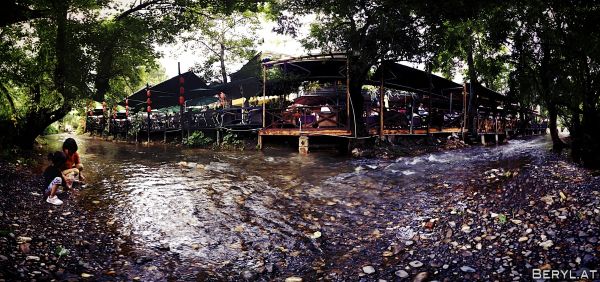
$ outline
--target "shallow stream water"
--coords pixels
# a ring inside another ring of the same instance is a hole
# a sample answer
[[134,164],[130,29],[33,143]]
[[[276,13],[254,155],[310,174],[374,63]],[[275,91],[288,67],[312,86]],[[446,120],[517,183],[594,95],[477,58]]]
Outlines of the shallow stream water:
[[[228,278],[236,277],[255,278],[264,273],[273,277],[285,277],[293,275],[316,278],[354,272],[388,247],[392,241],[410,240],[431,210],[442,205],[445,200],[464,192],[460,189],[442,189],[457,186],[482,176],[482,172],[494,168],[511,169],[531,162],[547,148],[547,139],[511,140],[508,144],[495,147],[476,147],[391,160],[359,160],[335,156],[329,152],[315,153],[303,157],[291,149],[273,149],[266,151],[220,152],[163,145],[149,146],[115,143],[76,135],[87,183],[77,202],[89,209],[108,214],[108,225],[123,239],[122,252],[124,256],[146,256],[152,259],[128,267],[134,277],[172,280],[197,279],[203,277]],[[47,150],[58,150],[66,135],[47,136]]]

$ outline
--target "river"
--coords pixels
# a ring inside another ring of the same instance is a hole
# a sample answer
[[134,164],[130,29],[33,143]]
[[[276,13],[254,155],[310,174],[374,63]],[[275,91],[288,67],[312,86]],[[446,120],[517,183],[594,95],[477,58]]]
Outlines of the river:
[[[163,145],[148,146],[109,142],[82,136],[73,136],[78,143],[87,183],[76,201],[87,209],[108,214],[107,226],[121,241],[121,254],[125,257],[145,258],[125,267],[127,271],[143,280],[191,280],[204,278],[227,279],[242,277],[247,279],[300,276],[310,280],[320,278],[336,279],[360,270],[360,265],[383,263],[381,253],[397,242],[407,241],[422,232],[421,225],[433,210],[441,206],[447,199],[461,194],[467,182],[482,177],[484,171],[492,169],[510,169],[534,162],[548,148],[547,138],[541,137],[525,140],[512,140],[506,145],[487,147],[480,146],[413,157],[403,157],[391,160],[371,159],[352,159],[323,152],[303,156],[290,149],[271,149],[267,151],[223,152]],[[47,150],[58,149],[66,135],[46,136]]]

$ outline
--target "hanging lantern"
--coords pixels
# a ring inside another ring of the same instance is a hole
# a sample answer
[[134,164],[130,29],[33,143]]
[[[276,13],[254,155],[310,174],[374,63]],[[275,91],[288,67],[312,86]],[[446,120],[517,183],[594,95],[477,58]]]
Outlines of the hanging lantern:
[[88,114],[90,115],[88,116],[92,116],[93,115],[93,111],[91,109]]
[[151,99],[149,98],[148,97],[146,103],[149,105],[153,104],[152,103]]
[[125,105],[128,106],[128,99],[125,100]]
[[185,81],[183,76],[180,76],[179,78],[179,82],[180,84],[184,84]]
[[126,117],[130,116],[129,115],[129,106],[127,106],[125,107],[126,111]]
[[180,95],[184,95],[184,93],[185,91],[183,86],[181,86],[179,90]]
[[148,98],[152,97],[151,96],[151,92],[148,88],[146,93]]
[[152,109],[150,105],[148,105],[147,108],[147,112],[150,113]]
[[179,99],[179,103],[182,107],[184,105],[185,101],[185,100],[184,96],[180,96]]

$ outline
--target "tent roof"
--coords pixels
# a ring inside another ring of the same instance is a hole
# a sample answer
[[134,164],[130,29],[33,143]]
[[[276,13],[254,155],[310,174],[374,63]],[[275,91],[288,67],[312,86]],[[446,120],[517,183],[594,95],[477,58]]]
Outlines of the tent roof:
[[255,77],[249,77],[244,79],[228,82],[230,83],[216,85],[210,88],[216,92],[214,93],[224,92],[227,96],[228,99],[236,99],[244,97],[251,97],[258,96],[262,95],[262,81]]
[[244,79],[252,77],[262,77],[261,63],[262,53],[258,53],[253,57],[236,72],[230,74],[231,81],[235,81]]
[[316,55],[291,58],[263,63],[268,67],[278,67],[286,74],[294,76],[297,76],[297,80],[309,81],[320,80],[336,80],[345,79],[346,77],[347,60],[344,54],[325,54],[321,55]]
[[[491,109],[496,112],[497,107],[503,105],[507,101],[507,97],[504,95],[494,91],[481,85],[477,85],[475,92],[478,98],[478,104],[483,107]],[[470,83],[467,83],[467,89],[470,89]]]
[[[175,76],[171,78],[151,87],[150,88],[151,94],[152,108],[157,109],[169,107],[178,105],[179,98],[179,76]],[[208,89],[206,82],[201,78],[190,71],[180,75],[185,79],[184,87],[186,91],[184,96],[186,101],[196,98],[208,95],[215,95],[210,93],[207,91],[202,91]],[[140,106],[145,107],[147,98],[146,93],[146,88],[143,88],[128,97],[129,101],[129,106],[133,109],[139,108]]]
[[372,80],[371,84],[380,86],[383,75],[383,82],[385,87],[395,89],[404,90],[421,94],[427,94],[429,93],[441,95],[447,95],[451,92],[455,93],[463,91],[463,86],[459,84],[439,76],[431,74],[431,86],[429,82],[429,76],[430,74],[424,71],[397,63],[385,63],[378,68],[372,77]]

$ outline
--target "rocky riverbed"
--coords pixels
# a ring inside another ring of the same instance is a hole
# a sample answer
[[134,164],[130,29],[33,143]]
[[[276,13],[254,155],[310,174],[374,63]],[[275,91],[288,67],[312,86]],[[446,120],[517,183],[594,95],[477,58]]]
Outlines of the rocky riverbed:
[[[0,280],[176,281],[220,280],[299,281],[325,280],[342,281],[446,281],[469,280],[492,281],[529,281],[534,268],[570,270],[599,269],[600,178],[597,173],[570,163],[565,156],[549,153],[541,142],[533,141],[516,142],[495,148],[473,148],[394,159],[342,160],[322,156],[304,157],[236,153],[232,155],[198,152],[202,156],[182,162],[163,158],[163,149],[153,150],[83,140],[84,159],[88,164],[88,187],[78,195],[66,193],[59,196],[65,204],[53,207],[43,199],[39,166],[35,170],[16,161],[0,161]],[[157,160],[141,164],[129,161],[137,156],[152,156]],[[125,177],[117,175],[117,163],[125,163]],[[154,187],[161,187],[162,195],[157,198]],[[147,175],[142,172],[150,169],[157,172]]]

